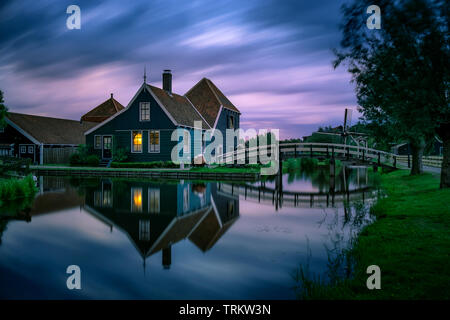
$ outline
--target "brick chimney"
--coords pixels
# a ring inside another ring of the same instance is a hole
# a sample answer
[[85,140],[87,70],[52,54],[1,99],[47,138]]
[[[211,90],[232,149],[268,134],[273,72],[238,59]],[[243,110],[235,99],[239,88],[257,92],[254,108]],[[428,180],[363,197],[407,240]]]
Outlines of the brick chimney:
[[163,90],[164,90],[170,94],[172,94],[172,75],[171,70],[164,70],[164,71],[162,75],[162,82]]

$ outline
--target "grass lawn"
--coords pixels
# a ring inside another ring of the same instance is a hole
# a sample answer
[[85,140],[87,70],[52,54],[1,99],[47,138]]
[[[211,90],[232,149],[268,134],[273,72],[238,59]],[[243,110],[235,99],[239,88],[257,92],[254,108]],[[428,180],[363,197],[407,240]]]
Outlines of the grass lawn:
[[[316,299],[450,299],[450,189],[439,190],[439,178],[430,174],[424,174],[417,176],[410,176],[409,171],[399,170],[381,176],[382,185],[388,196],[378,201],[371,210],[378,217],[375,222],[364,229],[359,236],[354,246],[348,254],[356,260],[356,269],[353,279],[342,281],[332,287],[320,284],[313,286],[305,298]],[[378,265],[381,270],[381,290],[369,290],[366,286],[367,277],[366,268],[370,265]]]

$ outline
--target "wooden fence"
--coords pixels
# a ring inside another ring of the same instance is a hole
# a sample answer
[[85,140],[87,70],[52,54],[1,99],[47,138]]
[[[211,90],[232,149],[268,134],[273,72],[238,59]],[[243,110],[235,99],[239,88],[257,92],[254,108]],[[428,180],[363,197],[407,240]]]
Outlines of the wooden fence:
[[70,157],[73,153],[77,151],[77,147],[62,147],[60,148],[44,148],[44,164],[68,164],[69,162]]
[[[439,169],[442,165],[443,157],[441,156],[424,156],[423,155],[422,160],[423,165],[435,167],[439,167]],[[406,163],[408,163],[408,167],[411,167],[412,163],[412,156],[408,155],[398,155],[397,157],[399,161]]]

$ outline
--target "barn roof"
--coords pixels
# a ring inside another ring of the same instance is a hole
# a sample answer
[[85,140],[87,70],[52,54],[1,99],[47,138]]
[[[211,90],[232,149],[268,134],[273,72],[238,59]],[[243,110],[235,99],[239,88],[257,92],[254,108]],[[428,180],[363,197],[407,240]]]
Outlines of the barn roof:
[[218,116],[220,111],[220,107],[222,107],[238,113],[240,112],[231,102],[217,87],[212,81],[206,78],[203,78],[193,87],[188,91],[185,95],[202,115],[211,127],[213,127]]
[[111,94],[111,97],[99,105],[82,116],[81,121],[96,122],[98,123],[103,121],[125,108],[123,105],[113,98],[113,94]]
[[198,121],[202,122],[202,128],[206,129],[210,127],[208,124],[202,117],[199,113],[189,101],[186,97],[179,95],[174,93],[170,94],[166,91],[155,86],[147,85],[147,86],[154,94],[161,103],[166,110],[173,118],[177,123],[177,124],[192,127],[194,127],[194,122]]
[[48,144],[83,144],[85,140],[83,133],[98,124],[90,122],[62,119],[40,116],[17,113],[9,112],[7,115],[7,121],[14,127],[26,135],[30,136],[39,143]]

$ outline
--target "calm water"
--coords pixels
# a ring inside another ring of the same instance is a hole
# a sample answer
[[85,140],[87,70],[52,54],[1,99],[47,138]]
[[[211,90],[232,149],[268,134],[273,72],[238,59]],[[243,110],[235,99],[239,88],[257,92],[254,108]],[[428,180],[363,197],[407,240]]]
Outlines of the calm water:
[[[65,298],[186,299],[296,299],[294,274],[300,265],[307,266],[310,273],[328,275],[328,256],[347,246],[351,235],[370,220],[365,210],[376,194],[366,188],[372,184],[364,168],[340,171],[334,182],[335,196],[327,195],[332,184],[326,170],[285,174],[282,183],[284,197],[270,191],[280,185],[269,180],[264,183],[234,184],[217,182],[197,183],[186,181],[167,181],[102,179],[98,180],[55,177],[38,177],[40,192],[30,204],[22,203],[2,208],[3,216],[19,211],[16,216],[0,220],[0,298]],[[68,290],[66,268],[70,265],[78,265],[81,269],[81,290]],[[296,198],[288,192],[307,192]]]

